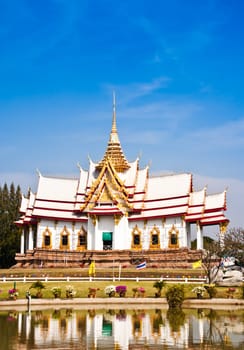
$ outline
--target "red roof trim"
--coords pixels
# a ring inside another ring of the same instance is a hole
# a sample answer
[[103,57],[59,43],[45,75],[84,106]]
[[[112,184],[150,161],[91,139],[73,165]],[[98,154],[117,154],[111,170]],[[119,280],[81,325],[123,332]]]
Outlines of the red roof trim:
[[129,216],[128,221],[136,221],[152,219],[160,219],[170,217],[177,217],[180,215],[178,214],[174,214],[170,215],[158,215],[152,216],[154,215],[139,217],[133,218],[135,217],[130,217]]
[[189,205],[189,208],[202,207],[205,205],[203,204],[197,204],[193,205]]
[[88,220],[88,218],[65,218],[48,216],[36,215],[32,215],[36,218],[50,219],[51,220],[61,221],[78,222],[87,222]]
[[200,226],[205,226],[216,225],[223,222],[229,222],[229,220],[225,218],[226,219],[217,220],[209,222],[200,221]]
[[143,202],[147,203],[161,201],[173,200],[177,199],[186,198],[190,196],[188,195],[181,195],[183,196],[168,197],[166,198],[146,200]]
[[204,210],[204,213],[208,213],[220,211],[224,210],[224,207],[217,207],[219,208],[208,209]]
[[33,211],[36,209],[40,210],[49,211],[65,212],[74,212],[73,208],[72,210],[70,209],[63,209],[51,208],[39,207],[35,206],[33,209]]
[[[145,212],[143,211],[160,210],[170,209],[174,208],[187,207],[187,204],[178,204],[180,205],[168,206],[164,207],[148,208],[144,209],[143,207],[142,211]],[[185,210],[184,212],[186,213]]]
[[50,199],[36,198],[35,201],[36,202],[38,201],[52,203],[64,203],[73,204],[77,203],[76,201],[72,201],[56,200]]

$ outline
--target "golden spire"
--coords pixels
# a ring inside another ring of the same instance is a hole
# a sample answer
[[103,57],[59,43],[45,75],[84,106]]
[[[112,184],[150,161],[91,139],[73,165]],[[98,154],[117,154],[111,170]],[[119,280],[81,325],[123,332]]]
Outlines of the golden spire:
[[113,166],[117,172],[123,172],[128,169],[130,168],[130,166],[123,153],[119,139],[117,130],[116,121],[116,112],[115,97],[115,93],[113,93],[113,112],[112,123],[112,127],[108,144],[106,151],[103,158],[99,163],[96,168],[96,169],[101,170],[108,159],[109,160],[110,160]]

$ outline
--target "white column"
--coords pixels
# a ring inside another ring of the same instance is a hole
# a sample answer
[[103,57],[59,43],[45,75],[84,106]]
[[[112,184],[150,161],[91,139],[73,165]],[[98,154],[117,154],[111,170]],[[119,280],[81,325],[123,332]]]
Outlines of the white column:
[[203,239],[202,228],[199,224],[198,222],[197,225],[197,249],[203,249]]
[[18,333],[20,336],[22,329],[22,319],[23,315],[22,312],[19,312],[18,315]]
[[20,253],[23,254],[24,254],[24,229],[23,227],[21,235],[20,248]]
[[28,242],[28,248],[29,250],[33,250],[34,241],[33,236],[33,230],[32,226],[29,227]]
[[187,247],[190,248],[191,248],[191,225],[188,223],[186,223],[186,231],[187,243]]
[[224,248],[224,238],[227,228],[227,224],[225,223],[220,223],[219,226],[219,239],[221,247],[222,248]]
[[198,320],[199,324],[199,337],[201,345],[203,343],[204,333],[204,324],[203,319],[200,319]]

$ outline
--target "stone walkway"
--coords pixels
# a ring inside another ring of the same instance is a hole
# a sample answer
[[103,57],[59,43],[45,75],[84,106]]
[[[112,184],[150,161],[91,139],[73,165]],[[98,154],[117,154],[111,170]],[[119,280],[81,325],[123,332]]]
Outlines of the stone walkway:
[[[30,306],[31,310],[35,310],[42,309],[75,307],[76,309],[111,308],[121,309],[132,308],[148,309],[161,307],[164,308],[168,308],[168,306],[166,298],[119,298],[116,297],[112,298],[91,298],[55,299],[31,299]],[[231,309],[244,309],[244,299],[226,299],[214,298],[212,299],[188,299],[184,301],[183,308],[199,308],[224,309],[231,306]],[[10,300],[0,301],[0,311],[4,309],[6,310],[13,309],[28,309],[28,303],[27,299],[18,299],[14,301]]]

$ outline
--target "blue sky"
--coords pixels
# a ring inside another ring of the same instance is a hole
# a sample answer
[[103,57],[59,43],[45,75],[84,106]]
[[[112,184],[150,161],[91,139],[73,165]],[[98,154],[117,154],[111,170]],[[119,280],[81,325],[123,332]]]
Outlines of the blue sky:
[[25,193],[29,185],[35,192],[37,181],[37,167],[43,175],[78,176],[77,161],[84,169],[88,167],[88,155],[95,161],[99,161],[104,153],[111,128],[112,108],[112,91],[116,92],[117,123],[121,144],[128,160],[132,161],[140,154],[141,166],[150,165],[151,173],[178,172],[192,172],[194,176],[194,186],[196,190],[207,184],[209,194],[221,191],[228,187],[227,202],[231,227],[244,226],[244,77],[244,26],[243,22],[244,2],[240,0],[227,0],[115,1],[46,0],[38,1],[16,0],[0,1],[0,185],[12,182],[19,184]]

